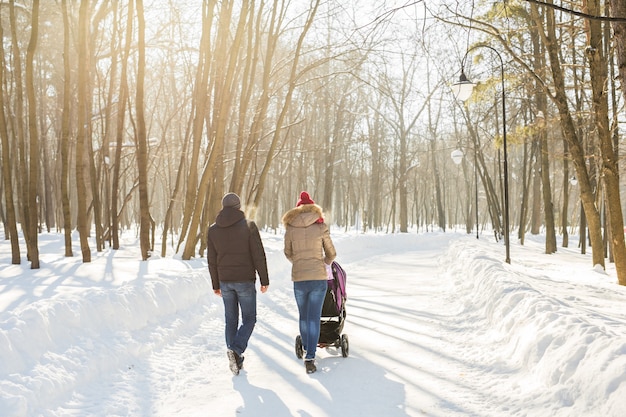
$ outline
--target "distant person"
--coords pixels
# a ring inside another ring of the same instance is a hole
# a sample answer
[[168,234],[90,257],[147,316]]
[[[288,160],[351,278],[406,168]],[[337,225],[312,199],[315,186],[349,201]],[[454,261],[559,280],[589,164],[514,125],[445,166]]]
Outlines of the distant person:
[[336,251],[330,236],[329,227],[325,224],[321,207],[315,204],[308,193],[303,190],[295,208],[291,209],[284,214],[282,220],[286,228],[284,243],[284,254],[292,264],[292,278],[295,298],[299,312],[299,329],[305,353],[305,367],[307,374],[316,372],[315,357],[320,331],[321,312],[327,289],[327,265],[331,265],[336,256]]
[[[268,271],[265,252],[257,226],[253,221],[247,220],[241,209],[240,198],[234,193],[227,193],[222,200],[222,210],[218,213],[215,223],[209,227],[207,243],[208,251],[208,266],[215,295],[222,296],[225,312],[225,337],[230,369],[234,375],[238,375],[243,366],[244,356],[243,356],[256,323],[256,290],[255,285],[257,272],[260,279],[260,291],[265,294],[269,285]],[[239,326],[240,309],[242,325]]]

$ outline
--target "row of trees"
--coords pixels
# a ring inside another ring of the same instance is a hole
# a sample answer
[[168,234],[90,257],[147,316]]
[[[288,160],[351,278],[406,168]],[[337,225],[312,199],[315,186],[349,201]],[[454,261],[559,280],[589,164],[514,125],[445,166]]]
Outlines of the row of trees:
[[[568,229],[579,226],[583,253],[587,238],[594,249],[592,263],[604,265],[605,255],[616,261],[620,283],[626,284],[626,264],[619,176],[619,121],[624,111],[618,81],[626,70],[626,11],[620,1],[588,0],[583,11],[566,2],[557,5],[535,1],[506,1],[479,8],[465,2],[429,9],[423,1],[396,8],[316,0],[294,4],[273,0],[149,1],[141,0],[26,2],[0,3],[1,66],[0,71],[0,125],[2,173],[0,214],[15,263],[21,263],[19,226],[32,268],[39,267],[37,235],[44,229],[64,231],[67,256],[73,256],[73,231],[77,232],[83,261],[90,261],[92,243],[99,252],[107,245],[118,249],[121,229],[138,226],[143,259],[175,249],[185,260],[203,252],[206,229],[219,209],[221,196],[228,190],[242,195],[248,215],[269,229],[279,229],[281,214],[295,203],[299,190],[309,190],[334,224],[366,230],[404,232],[464,224],[469,234],[475,227],[490,228],[498,239],[503,233],[502,120],[507,124],[512,229],[523,244],[525,233],[546,233],[546,253],[556,252],[556,234],[568,245]],[[465,71],[483,80],[470,102],[459,104],[449,89],[470,49]],[[500,111],[500,71],[488,49],[478,53],[480,44],[501,52],[506,70],[507,118]],[[454,165],[449,152],[458,148],[466,154],[460,166]]]
[[[530,97],[518,107],[526,118],[532,120],[541,114],[541,128],[533,131],[536,152],[535,159],[537,165],[534,176],[541,178],[544,221],[546,233],[546,253],[556,252],[556,240],[550,159],[555,153],[550,151],[549,141],[556,137],[563,141],[562,153],[563,189],[568,190],[569,161],[573,164],[584,216],[582,238],[586,227],[593,250],[593,263],[604,266],[605,250],[598,249],[608,248],[617,268],[619,282],[626,285],[626,250],[624,246],[624,228],[619,177],[619,116],[623,111],[620,100],[626,92],[624,84],[616,85],[615,69],[623,67],[623,52],[618,39],[623,36],[624,18],[624,5],[618,2],[587,1],[584,10],[579,12],[563,7],[536,1],[514,3],[509,10],[517,23],[502,30],[495,13],[492,20],[466,18],[474,27],[487,35],[486,41],[507,53],[514,75],[509,87],[521,97]],[[524,206],[530,199],[523,195],[519,237],[523,239],[526,212]],[[543,125],[545,114],[552,115],[552,125],[557,131],[547,129]],[[602,18],[602,10],[610,9],[612,18]],[[563,215],[562,230],[567,231],[567,216]],[[529,29],[526,36],[518,36],[521,28]],[[511,23],[510,18],[502,15],[501,22]],[[567,213],[567,197],[562,212]],[[523,177],[525,185],[531,178]]]

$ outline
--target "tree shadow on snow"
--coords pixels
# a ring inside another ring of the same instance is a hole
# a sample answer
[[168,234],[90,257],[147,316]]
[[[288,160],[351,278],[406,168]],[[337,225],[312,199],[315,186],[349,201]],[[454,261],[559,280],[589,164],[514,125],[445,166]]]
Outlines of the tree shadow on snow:
[[404,417],[409,416],[405,410],[406,394],[403,384],[388,378],[386,370],[380,366],[354,354],[346,358],[342,357],[340,351],[334,348],[327,348],[326,353],[334,356],[318,355],[318,372],[311,376],[316,379],[323,385],[329,395],[319,399],[318,404],[327,411],[328,416],[342,415],[365,416]]
[[261,360],[271,369],[275,370],[276,374],[266,376],[268,384],[266,389],[252,386],[246,381],[237,381],[243,374],[235,378],[235,386],[244,398],[245,406],[245,413],[238,411],[238,415],[284,417],[380,416],[389,417],[407,417],[405,388],[403,384],[389,379],[384,368],[357,355],[342,357],[341,350],[333,347],[318,349],[316,373],[307,375],[301,360],[295,357],[292,347],[292,340],[282,337],[268,338],[261,335],[256,336],[259,342],[253,349]]

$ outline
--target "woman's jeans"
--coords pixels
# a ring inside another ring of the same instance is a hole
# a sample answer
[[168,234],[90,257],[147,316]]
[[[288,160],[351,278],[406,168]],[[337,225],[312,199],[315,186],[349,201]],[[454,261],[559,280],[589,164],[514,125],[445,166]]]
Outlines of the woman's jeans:
[[311,280],[309,281],[300,281],[294,282],[294,293],[299,312],[299,328],[304,350],[306,351],[305,359],[314,359],[319,338],[320,330],[321,313],[327,289],[327,280]]
[[[225,336],[227,348],[233,350],[237,355],[241,356],[246,349],[251,335],[255,326],[256,320],[256,291],[254,282],[226,282],[220,281],[220,287],[225,309]],[[239,328],[239,314],[241,308],[241,314],[242,324]]]

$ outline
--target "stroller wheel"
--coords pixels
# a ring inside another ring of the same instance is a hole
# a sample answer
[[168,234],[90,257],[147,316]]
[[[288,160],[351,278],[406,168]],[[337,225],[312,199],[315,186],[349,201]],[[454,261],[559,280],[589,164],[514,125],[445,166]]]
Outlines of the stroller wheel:
[[298,359],[302,359],[303,357],[304,349],[303,351],[302,339],[300,335],[297,335],[295,341],[295,352]]
[[348,336],[346,335],[342,335],[341,338],[341,349],[342,355],[344,358],[348,357],[349,353],[349,343]]

